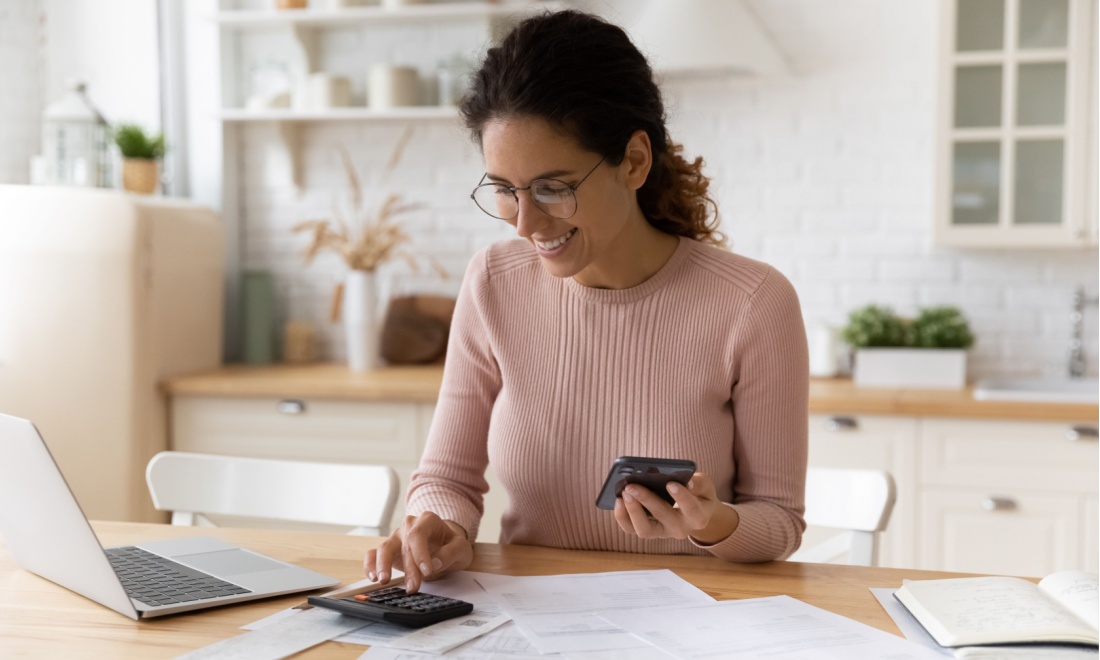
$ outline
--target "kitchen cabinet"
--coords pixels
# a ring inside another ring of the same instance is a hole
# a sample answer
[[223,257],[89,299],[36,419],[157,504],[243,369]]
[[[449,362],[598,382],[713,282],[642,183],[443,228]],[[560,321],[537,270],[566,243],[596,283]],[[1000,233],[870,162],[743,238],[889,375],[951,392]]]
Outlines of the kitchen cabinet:
[[[1080,425],[1068,423],[924,417],[919,415],[811,414],[808,461],[812,466],[878,469],[889,471],[896,481],[897,501],[886,532],[881,537],[880,566],[1040,576],[1065,568],[1096,570],[1098,547],[1097,533],[1098,451],[1095,435],[1075,431]],[[819,530],[809,530],[805,542],[812,543]]]
[[1096,500],[1098,453],[1096,437],[1076,433],[1070,424],[931,419],[921,420],[919,507],[921,512],[918,530],[921,541],[918,568],[934,566],[941,570],[1042,576],[1057,570],[1095,566],[1096,532],[1096,522],[1085,519],[1090,501]]
[[[860,389],[843,379],[813,379],[810,386],[809,463],[816,466],[882,469],[891,473],[897,485],[897,502],[881,545],[880,562],[883,566],[1019,574],[1035,576],[1070,567],[1095,571],[1100,548],[1098,541],[1098,453],[1095,431],[1099,411],[1095,405],[974,400],[971,391]],[[424,448],[442,377],[441,367],[390,367],[365,374],[351,374],[343,365],[251,367],[229,366],[207,373],[171,379],[163,385],[171,400],[173,449],[314,460],[378,462],[394,465],[406,486]],[[507,499],[498,481],[488,473],[489,487],[479,541],[496,541]],[[808,530],[807,545],[826,530]],[[401,521],[403,499],[394,521]]]
[[[833,415],[811,414],[809,424],[809,464],[819,467],[854,468],[884,470],[894,477],[897,493],[896,503],[886,531],[880,537],[879,563],[883,566],[900,567],[914,566],[915,560],[914,516],[916,508],[916,460],[917,420],[912,417],[880,415]],[[812,545],[819,530],[810,529],[804,539],[804,545]]]
[[[178,451],[269,458],[390,465],[397,472],[401,489],[391,525],[398,526],[405,516],[405,492],[423,451],[434,410],[434,404],[335,400],[320,398],[185,396],[172,397],[171,414],[171,448]],[[485,499],[485,514],[477,539],[486,542],[497,542],[500,530],[500,519],[508,501],[503,488],[489,469],[486,476],[491,488]]]
[[1094,0],[941,0],[938,106],[937,112],[936,243],[953,247],[1079,247],[1097,244],[1097,151],[1096,26]]

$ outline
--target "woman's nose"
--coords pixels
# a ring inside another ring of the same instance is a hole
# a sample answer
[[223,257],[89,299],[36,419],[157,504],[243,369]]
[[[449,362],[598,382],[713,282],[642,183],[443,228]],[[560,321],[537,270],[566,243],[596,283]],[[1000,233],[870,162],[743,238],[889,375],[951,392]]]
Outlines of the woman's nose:
[[518,196],[518,213],[514,220],[518,235],[522,238],[530,238],[539,230],[552,220],[551,216],[536,205],[531,198],[530,194],[523,194],[529,191],[522,191]]

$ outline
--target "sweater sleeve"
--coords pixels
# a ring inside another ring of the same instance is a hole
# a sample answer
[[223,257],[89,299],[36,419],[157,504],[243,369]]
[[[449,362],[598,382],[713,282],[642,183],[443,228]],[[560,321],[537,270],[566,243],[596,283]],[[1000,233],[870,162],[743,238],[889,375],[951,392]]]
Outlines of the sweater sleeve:
[[476,254],[467,269],[453,315],[440,394],[420,464],[411,476],[406,503],[407,514],[416,516],[430,510],[445,519],[454,521],[465,529],[470,540],[475,540],[483,510],[483,497],[489,488],[484,475],[488,463],[487,442],[491,412],[501,385],[500,371],[491,348],[484,312],[489,271],[487,249]]
[[718,557],[737,562],[767,561],[786,558],[799,547],[805,526],[803,517],[808,449],[808,399],[809,381],[807,340],[797,295],[790,283],[777,271],[772,269],[750,299],[741,330],[736,336],[739,360],[732,396],[734,419],[733,455],[736,472],[734,477],[732,506],[739,515],[739,525],[729,537],[713,545],[699,545]]

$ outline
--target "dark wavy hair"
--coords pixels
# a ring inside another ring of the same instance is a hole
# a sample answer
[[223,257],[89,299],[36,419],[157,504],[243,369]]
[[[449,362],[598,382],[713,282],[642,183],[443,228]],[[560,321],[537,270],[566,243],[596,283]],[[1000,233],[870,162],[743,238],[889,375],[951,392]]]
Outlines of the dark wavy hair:
[[638,192],[638,203],[649,224],[666,233],[724,246],[726,238],[719,232],[717,206],[708,193],[710,181],[702,172],[703,158],[697,157],[690,163],[681,156],[682,146],[669,140],[664,103],[649,63],[622,29],[596,16],[573,10],[546,13],[522,21],[496,46],[489,49],[471,81],[471,88],[460,105],[461,116],[477,143],[481,144],[483,128],[491,120],[522,116],[540,117],[572,137],[584,148],[601,155],[616,166],[624,160],[627,142],[636,130],[645,130],[652,146],[653,163],[647,179]]

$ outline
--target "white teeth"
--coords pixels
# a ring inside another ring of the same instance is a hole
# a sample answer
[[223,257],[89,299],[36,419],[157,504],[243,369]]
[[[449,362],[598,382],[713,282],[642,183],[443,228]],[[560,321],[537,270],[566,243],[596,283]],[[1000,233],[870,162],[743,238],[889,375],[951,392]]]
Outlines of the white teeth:
[[577,229],[575,228],[564,235],[550,242],[545,242],[535,241],[537,246],[544,250],[552,250],[558,248],[566,242],[576,233]]

